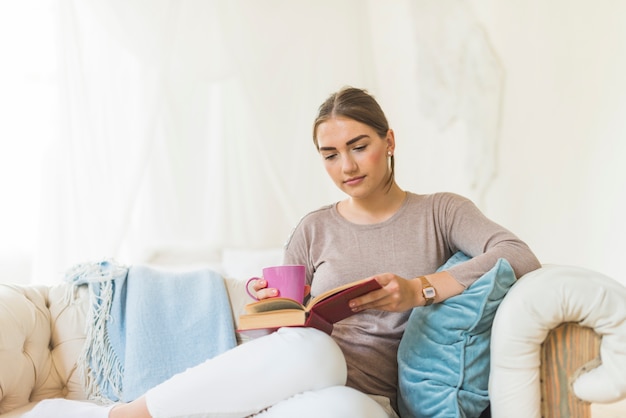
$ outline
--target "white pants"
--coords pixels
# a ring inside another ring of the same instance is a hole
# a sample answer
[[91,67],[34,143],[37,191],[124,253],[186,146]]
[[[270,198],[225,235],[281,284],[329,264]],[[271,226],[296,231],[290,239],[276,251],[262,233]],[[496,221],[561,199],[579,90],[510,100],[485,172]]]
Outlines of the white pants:
[[386,418],[395,416],[392,410],[388,412],[370,397],[356,390],[344,386],[347,375],[345,359],[340,349],[328,335],[313,328],[283,328],[273,334],[250,341],[173,377],[147,392],[146,399],[149,412],[154,418],[195,417],[217,417],[224,418],[245,417],[258,414],[259,418],[323,417],[328,418]]

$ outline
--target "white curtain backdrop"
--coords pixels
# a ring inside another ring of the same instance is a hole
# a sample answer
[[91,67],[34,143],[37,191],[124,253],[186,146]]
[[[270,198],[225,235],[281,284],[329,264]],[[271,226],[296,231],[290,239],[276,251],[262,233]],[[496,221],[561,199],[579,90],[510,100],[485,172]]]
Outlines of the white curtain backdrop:
[[310,127],[317,105],[332,91],[346,84],[373,86],[373,58],[368,36],[368,11],[361,1],[311,1],[303,11],[301,4],[287,1],[186,1],[152,0],[60,1],[62,105],[62,137],[47,153],[41,228],[35,271],[36,281],[54,281],[72,263],[112,256],[126,262],[146,261],[163,251],[192,251],[204,257],[223,247],[276,247],[282,245],[298,219],[306,211],[334,199],[332,185],[326,181],[310,138]]
[[330,93],[347,84],[367,88],[379,99],[397,135],[396,170],[400,187],[420,193],[449,190],[471,197],[487,215],[518,233],[546,263],[578,264],[619,278],[624,206],[624,125],[625,7],[613,1],[592,3],[582,0],[507,2],[484,0],[19,0],[0,3],[0,282],[56,282],[72,264],[111,256],[122,262],[201,263],[249,251],[281,247],[302,214],[343,197],[326,176],[312,145],[310,127],[318,106]]
[[[431,134],[444,129],[435,122],[429,123],[419,115],[417,56],[436,71],[450,56],[429,57],[423,53],[438,47],[426,34],[415,30],[415,22],[447,22],[445,11],[457,9],[466,30],[456,34],[464,38],[472,26],[471,11],[460,2],[452,1],[438,13],[432,0],[389,2],[356,0],[296,2],[285,0],[108,0],[59,0],[61,120],[60,138],[46,151],[40,228],[34,266],[34,282],[59,281],[63,272],[74,263],[109,257],[128,263],[150,261],[173,254],[191,254],[196,262],[213,259],[223,248],[274,248],[282,246],[301,215],[342,197],[324,172],[311,140],[311,125],[319,104],[332,92],[345,85],[365,87],[379,99],[399,137],[398,176],[403,187],[417,191],[424,183],[436,188],[446,184],[432,180],[460,165],[453,153],[434,168],[415,164],[413,155],[447,151],[464,142],[438,143]],[[451,85],[444,100],[468,101],[452,94],[476,93],[463,75],[479,65],[465,55],[465,61],[451,69],[464,84],[464,90]],[[472,175],[456,190],[472,197]],[[468,137],[462,128],[455,128],[455,139]],[[476,60],[492,59],[481,48]],[[430,18],[420,14],[430,8]],[[457,125],[465,118],[456,114]],[[462,47],[452,55],[466,53]]]

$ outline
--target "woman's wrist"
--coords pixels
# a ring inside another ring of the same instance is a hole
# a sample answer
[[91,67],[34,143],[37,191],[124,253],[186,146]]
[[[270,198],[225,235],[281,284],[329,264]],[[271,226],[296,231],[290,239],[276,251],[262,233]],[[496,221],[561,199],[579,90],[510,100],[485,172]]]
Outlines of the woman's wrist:
[[466,288],[460,283],[447,271],[442,271],[435,273],[418,277],[414,280],[417,291],[417,306],[427,306],[433,303],[438,303],[448,298],[462,293]]
[[437,296],[437,292],[436,289],[428,279],[426,276],[421,276],[417,278],[421,283],[421,295],[423,302],[423,306],[428,306],[432,304],[435,300]]

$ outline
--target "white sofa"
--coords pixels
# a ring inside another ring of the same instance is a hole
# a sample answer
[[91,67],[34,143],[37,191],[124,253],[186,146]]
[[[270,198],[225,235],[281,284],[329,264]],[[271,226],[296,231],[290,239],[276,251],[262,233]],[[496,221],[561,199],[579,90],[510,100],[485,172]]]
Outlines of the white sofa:
[[[572,417],[589,416],[589,404],[581,401],[577,397],[591,401],[610,402],[626,397],[626,288],[617,282],[597,273],[574,267],[546,266],[520,279],[508,293],[498,311],[493,325],[490,388],[492,416],[511,418],[520,417],[529,418],[544,416],[560,416],[545,410],[557,404],[563,411],[563,402],[570,403],[577,412],[570,412]],[[85,338],[85,321],[88,308],[87,288],[79,289],[79,297],[73,300],[67,297],[68,285],[36,286],[0,284],[0,418],[18,417],[33,407],[36,402],[46,398],[61,397],[72,399],[86,399],[76,364]],[[245,277],[226,279],[235,319],[249,300],[244,291]],[[588,374],[576,370],[592,359],[596,367],[601,357],[602,365]],[[572,388],[563,373],[582,374]],[[563,348],[557,347],[561,342],[548,342],[553,334],[558,341],[565,335]],[[587,348],[577,341],[589,341]],[[541,382],[555,382],[542,387]],[[563,328],[562,323],[573,324]]]

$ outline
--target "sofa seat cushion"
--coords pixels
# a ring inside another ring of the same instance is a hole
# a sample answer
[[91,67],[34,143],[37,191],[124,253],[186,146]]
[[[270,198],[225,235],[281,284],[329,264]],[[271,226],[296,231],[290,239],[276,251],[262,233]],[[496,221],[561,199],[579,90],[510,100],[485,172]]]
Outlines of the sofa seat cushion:
[[14,409],[6,413],[0,413],[0,418],[20,418],[25,414],[33,409],[39,402],[40,401],[35,401],[37,402],[30,402],[16,409]]

